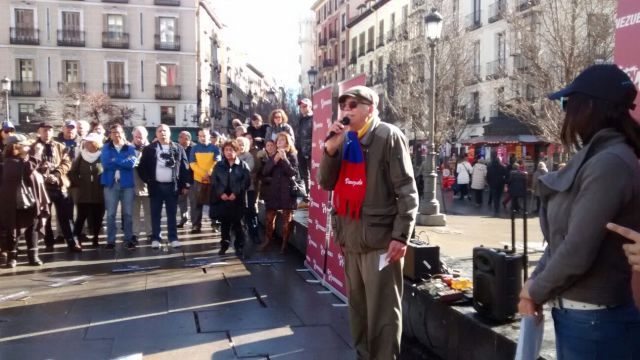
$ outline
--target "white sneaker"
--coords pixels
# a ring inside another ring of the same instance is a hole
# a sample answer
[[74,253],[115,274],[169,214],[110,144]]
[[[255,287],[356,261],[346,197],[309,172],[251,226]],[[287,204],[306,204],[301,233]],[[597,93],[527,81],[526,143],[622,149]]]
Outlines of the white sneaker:
[[175,240],[171,242],[172,249],[173,248],[179,248],[181,247],[181,243],[177,240]]
[[156,240],[152,241],[151,245],[152,249],[159,249],[160,247],[160,242]]

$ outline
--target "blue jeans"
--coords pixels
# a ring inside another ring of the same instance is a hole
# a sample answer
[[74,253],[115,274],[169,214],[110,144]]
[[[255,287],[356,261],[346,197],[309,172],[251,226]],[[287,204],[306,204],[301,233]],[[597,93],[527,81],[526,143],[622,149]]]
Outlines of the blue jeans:
[[633,360],[640,359],[640,311],[631,303],[631,304],[610,309],[596,310],[573,310],[553,308],[552,313],[555,328],[557,357],[558,360],[594,360],[599,359],[614,360],[618,359]]
[[168,239],[170,241],[178,240],[177,231],[177,220],[176,220],[178,201],[178,195],[174,190],[174,183],[158,183],[153,185],[154,187],[149,196],[151,209],[152,235],[152,241],[160,241],[161,221],[161,215],[163,204],[166,208]]
[[104,187],[105,206],[107,211],[107,244],[115,244],[117,231],[116,222],[117,209],[119,202],[121,205],[121,209],[124,231],[124,242],[130,242],[132,238],[132,213],[134,197],[134,188],[121,188],[120,183],[115,183],[110,187]]

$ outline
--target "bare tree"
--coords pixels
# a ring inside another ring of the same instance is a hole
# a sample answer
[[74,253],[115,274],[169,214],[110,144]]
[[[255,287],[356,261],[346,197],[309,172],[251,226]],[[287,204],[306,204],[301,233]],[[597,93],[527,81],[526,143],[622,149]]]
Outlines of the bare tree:
[[[427,134],[431,111],[435,111],[437,120],[435,134],[436,145],[459,138],[467,123],[464,110],[465,104],[462,96],[465,80],[468,75],[471,55],[468,49],[468,42],[458,21],[445,22],[442,37],[435,47],[436,71],[436,109],[430,109],[428,100],[432,93],[430,77],[430,48],[424,37],[424,18],[433,6],[445,14],[451,7],[448,1],[441,0],[425,1],[411,13],[407,23],[392,31],[395,42],[389,45],[390,49],[388,62],[385,95],[387,110],[385,116],[388,121],[409,127],[415,133]],[[446,14],[446,18],[456,18]]]
[[586,67],[595,63],[611,61],[613,55],[616,0],[543,0],[535,7],[529,2],[522,3],[509,11],[507,19],[511,36],[511,54],[513,58],[513,72],[511,76],[510,92],[503,97],[499,104],[501,112],[533,127],[538,134],[552,143],[559,143],[563,114],[558,104],[546,99],[546,95],[565,86]]
[[111,101],[110,97],[102,93],[89,93],[85,94],[83,98],[86,110],[85,115],[89,117],[92,122],[105,123],[109,122],[114,114],[115,108]]
[[139,116],[135,108],[125,105],[112,105],[111,119],[107,123],[107,125],[119,124],[124,126],[125,125],[130,125],[133,118]]

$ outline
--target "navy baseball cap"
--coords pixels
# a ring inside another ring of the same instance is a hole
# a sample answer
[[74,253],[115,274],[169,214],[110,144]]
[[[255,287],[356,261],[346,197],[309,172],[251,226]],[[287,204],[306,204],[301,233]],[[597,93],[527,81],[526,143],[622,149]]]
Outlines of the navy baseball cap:
[[637,94],[637,90],[631,78],[615,64],[599,64],[590,66],[584,70],[567,86],[563,89],[549,95],[548,98],[552,100],[560,100],[561,98],[568,97],[575,93],[580,93],[600,99],[609,101],[613,103],[627,105],[631,110],[636,106],[632,103]]

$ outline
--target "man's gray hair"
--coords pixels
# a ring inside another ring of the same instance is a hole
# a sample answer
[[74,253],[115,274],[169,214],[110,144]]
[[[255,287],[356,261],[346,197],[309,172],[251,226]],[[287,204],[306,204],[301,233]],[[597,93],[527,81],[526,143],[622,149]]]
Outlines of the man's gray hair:
[[133,132],[139,132],[140,134],[143,138],[147,138],[148,136],[148,130],[143,126],[135,126],[132,131]]

